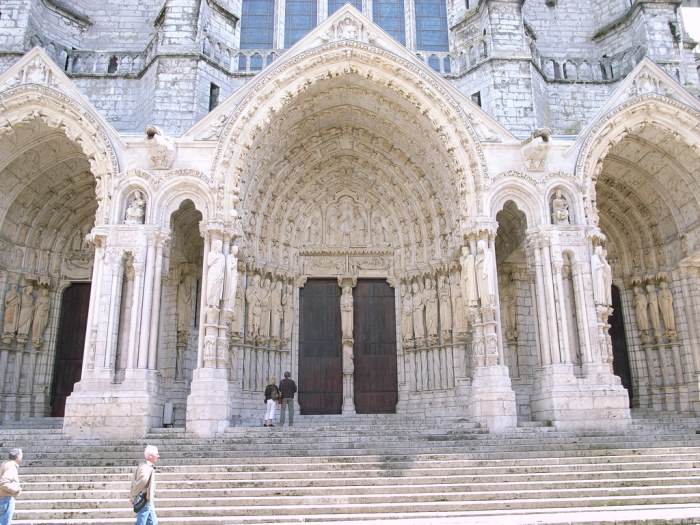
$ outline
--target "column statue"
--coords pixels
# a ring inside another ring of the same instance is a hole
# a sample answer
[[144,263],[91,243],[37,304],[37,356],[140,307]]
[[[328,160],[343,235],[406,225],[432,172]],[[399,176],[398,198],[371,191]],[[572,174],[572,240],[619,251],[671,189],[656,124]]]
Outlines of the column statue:
[[439,298],[440,327],[443,334],[451,332],[453,324],[452,313],[450,301],[450,288],[447,276],[441,275],[438,280],[439,286],[438,294]]
[[19,317],[17,327],[17,341],[21,343],[26,342],[29,332],[31,328],[34,311],[34,305],[33,286],[29,285],[22,288],[21,299],[21,303]]
[[637,324],[641,335],[645,336],[649,328],[648,311],[648,301],[640,286],[634,286],[634,297],[633,302],[635,309]]
[[436,338],[438,333],[438,302],[437,295],[431,276],[425,279],[424,295],[426,327],[427,335],[432,338]]
[[412,296],[413,318],[413,322],[415,338],[417,341],[423,339],[425,335],[424,316],[424,297],[422,291],[418,282],[414,282],[412,285],[413,298]]
[[17,327],[21,302],[21,297],[18,291],[18,285],[13,283],[8,290],[5,296],[5,302],[3,332],[3,337],[9,336],[13,337],[17,331]]
[[38,297],[34,306],[34,317],[32,325],[32,343],[35,348],[39,348],[43,342],[43,334],[48,324],[50,305],[49,290],[43,286],[38,293]]
[[211,248],[208,254],[207,261],[207,286],[206,303],[208,307],[218,308],[222,298],[223,292],[225,273],[225,257],[222,252],[223,248],[222,241],[218,239],[214,239],[211,244]]
[[276,339],[280,337],[281,324],[283,315],[282,296],[282,281],[277,281],[273,284],[270,296],[271,312],[271,320],[270,337]]
[[594,299],[596,304],[611,305],[612,303],[611,291],[612,283],[612,270],[605,257],[603,250],[601,246],[596,246],[593,254],[591,258],[591,268],[593,283],[593,291]]
[[647,283],[646,288],[650,322],[654,331],[654,335],[657,340],[661,337],[660,326],[659,305],[658,296],[654,286],[652,283]]
[[461,268],[460,279],[461,294],[463,307],[467,308],[468,307],[477,305],[478,301],[478,294],[476,284],[474,257],[470,252],[468,247],[462,247],[462,255],[460,259]]
[[481,306],[489,306],[495,304],[495,290],[494,281],[495,275],[494,262],[492,257],[486,240],[482,239],[477,242],[477,253],[474,262],[478,295],[481,300]]
[[401,284],[401,333],[404,344],[413,339],[412,297],[409,289],[406,284]]
[[[675,336],[675,316],[673,306],[673,296],[666,281],[661,281],[659,284],[659,293],[658,291],[659,306],[665,327],[668,335],[671,334]],[[669,338],[673,338],[670,335]]]

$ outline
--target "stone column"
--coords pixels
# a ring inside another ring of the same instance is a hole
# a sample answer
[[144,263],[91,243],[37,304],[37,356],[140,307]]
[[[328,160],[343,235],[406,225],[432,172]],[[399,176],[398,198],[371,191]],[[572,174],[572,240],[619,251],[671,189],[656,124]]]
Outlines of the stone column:
[[[229,391],[227,354],[229,341],[227,321],[230,322],[235,314],[233,310],[223,313],[225,283],[221,283],[220,290],[217,284],[230,266],[226,258],[235,257],[235,253],[230,253],[230,242],[236,231],[233,224],[218,221],[202,222],[201,231],[204,241],[204,263],[200,302],[200,334],[199,338],[197,367],[193,372],[193,376],[187,401],[186,424],[187,431],[202,437],[210,437],[222,432],[229,427],[232,410],[232,402]],[[233,269],[237,266],[236,261],[232,262]]]
[[157,349],[160,315],[161,292],[163,276],[163,257],[164,251],[169,240],[169,235],[162,234],[157,237],[157,243],[153,292],[153,302],[150,319],[150,332],[148,340],[148,368],[155,371],[157,364]]
[[[477,284],[478,304],[469,308],[472,332],[472,348],[473,358],[472,380],[467,409],[468,416],[495,432],[517,427],[517,411],[514,391],[512,390],[508,367],[504,364],[499,311],[497,270],[494,246],[496,225],[488,222],[465,235],[469,252],[475,257],[474,277]],[[474,301],[467,297],[467,303]]]

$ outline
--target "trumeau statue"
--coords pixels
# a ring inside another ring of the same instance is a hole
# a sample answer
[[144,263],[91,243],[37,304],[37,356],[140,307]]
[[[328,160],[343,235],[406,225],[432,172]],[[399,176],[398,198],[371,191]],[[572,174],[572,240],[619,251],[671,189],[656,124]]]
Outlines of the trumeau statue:
[[353,310],[354,304],[351,287],[346,285],[343,288],[340,300],[341,314],[341,331],[343,339],[351,339],[353,336],[353,330],[354,314]]

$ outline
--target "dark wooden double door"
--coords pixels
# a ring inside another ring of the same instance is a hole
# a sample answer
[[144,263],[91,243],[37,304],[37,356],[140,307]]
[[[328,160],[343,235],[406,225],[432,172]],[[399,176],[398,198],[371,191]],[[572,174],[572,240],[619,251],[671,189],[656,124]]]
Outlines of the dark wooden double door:
[[[299,390],[298,401],[302,414],[342,414],[343,396],[343,374],[340,305],[341,290],[336,279],[310,279],[300,291],[299,312],[299,363],[298,380]],[[356,412],[360,414],[395,413],[398,398],[397,383],[396,326],[394,290],[382,279],[361,279],[353,289],[354,308],[353,327],[354,349],[354,399]]]

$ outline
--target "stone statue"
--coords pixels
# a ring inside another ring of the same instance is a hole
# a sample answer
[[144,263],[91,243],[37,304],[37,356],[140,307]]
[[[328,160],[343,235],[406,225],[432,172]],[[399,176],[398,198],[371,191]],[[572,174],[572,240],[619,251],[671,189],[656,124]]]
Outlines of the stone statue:
[[233,322],[232,327],[232,332],[239,336],[243,334],[244,326],[244,321],[245,317],[244,308],[243,291],[241,287],[237,287],[236,292],[236,299]]
[[646,288],[650,322],[654,331],[654,335],[657,340],[661,337],[660,325],[659,306],[658,295],[653,284],[651,283],[647,283]]
[[248,322],[247,331],[249,338],[254,338],[257,334],[259,329],[261,313],[259,286],[260,276],[255,273],[248,284],[245,294],[246,302],[248,310],[247,315]]
[[476,283],[474,257],[470,252],[468,247],[462,247],[462,255],[460,259],[461,269],[460,279],[461,295],[464,308],[477,305],[478,301],[478,293]]
[[48,324],[50,305],[49,290],[45,287],[39,289],[38,297],[34,306],[34,317],[32,325],[32,343],[35,348],[39,348],[43,342],[43,334]]
[[457,333],[465,333],[467,330],[467,318],[463,300],[462,271],[459,275],[455,277],[454,281],[451,286],[452,292],[452,299],[453,319],[454,331]]
[[552,201],[552,220],[554,224],[569,224],[569,205],[561,190],[556,190],[555,195]]
[[401,284],[401,332],[403,341],[406,342],[413,339],[412,297],[409,289],[406,284]]
[[193,277],[190,272],[188,265],[183,265],[181,271],[177,292],[177,332],[184,332],[189,331],[192,319],[193,297],[192,281]]
[[350,375],[354,373],[354,357],[353,346],[349,343],[345,343],[343,346],[343,360],[342,364],[343,368],[343,374]]
[[318,215],[314,214],[311,218],[309,226],[307,230],[306,238],[306,242],[311,245],[318,245],[321,241],[321,232],[320,219]]
[[416,281],[412,285],[412,300],[414,328],[415,339],[418,340],[423,339],[425,335],[424,316],[424,297],[420,286]]
[[31,328],[34,311],[34,305],[33,286],[29,285],[22,288],[21,299],[21,303],[19,317],[17,327],[17,341],[21,343],[26,342],[29,332]]
[[225,257],[222,252],[223,247],[221,239],[214,239],[211,244],[211,248],[208,254],[207,261],[207,286],[206,303],[208,307],[218,308],[223,294],[225,274]]
[[675,334],[676,329],[675,324],[675,316],[673,306],[673,296],[666,281],[661,281],[659,284],[659,288],[658,297],[660,310],[667,333],[673,332]]
[[225,309],[233,311],[235,306],[237,287],[238,281],[237,256],[239,248],[236,246],[232,246],[230,253],[226,259],[226,269],[225,274],[223,296]]
[[341,313],[341,331],[343,339],[352,339],[353,335],[353,330],[354,314],[353,310],[354,304],[351,287],[347,285],[343,287],[342,294],[340,299]]
[[593,292],[595,304],[611,305],[609,298],[611,294],[609,289],[611,285],[611,270],[609,265],[603,255],[603,251],[601,246],[596,246],[593,254],[591,258],[591,270],[593,285]]
[[645,334],[649,328],[648,311],[648,301],[640,286],[634,286],[634,297],[633,302],[635,309],[638,328],[640,332]]
[[509,341],[513,341],[517,340],[517,294],[515,284],[511,282],[506,288],[505,286],[504,294],[505,300],[503,305],[506,331],[506,339]]
[[19,314],[21,302],[21,297],[18,291],[18,285],[13,283],[10,287],[5,296],[5,302],[3,332],[3,337],[12,336],[13,338],[17,330],[17,326],[19,318]]
[[352,231],[350,235],[351,245],[354,246],[361,246],[365,245],[367,241],[366,234],[367,227],[365,218],[359,208],[355,208],[353,211],[353,224]]
[[477,242],[477,253],[474,263],[476,278],[477,290],[482,306],[489,306],[495,304],[495,287],[494,285],[495,271],[491,254],[486,240],[482,239]]
[[282,281],[277,281],[272,285],[272,289],[270,294],[271,314],[270,337],[275,338],[280,337],[280,332],[283,313],[282,298]]
[[446,275],[441,275],[438,280],[439,286],[438,294],[439,298],[439,306],[441,330],[443,333],[452,331],[453,320],[452,319],[452,313],[450,301],[450,291],[449,282]]
[[126,211],[125,224],[143,224],[145,219],[145,210],[146,202],[143,197],[142,192],[137,190],[132,198]]
[[434,287],[433,279],[429,277],[425,279],[424,295],[425,307],[425,314],[427,335],[430,337],[436,337],[438,333],[438,310],[437,293]]
[[259,289],[260,307],[260,321],[257,335],[265,339],[270,337],[270,331],[271,311],[272,307],[271,302],[271,289],[272,285],[269,278],[265,278]]
[[282,297],[283,313],[283,321],[284,325],[283,332],[283,339],[287,342],[291,340],[292,331],[294,319],[293,300],[293,288],[291,284],[285,285]]

